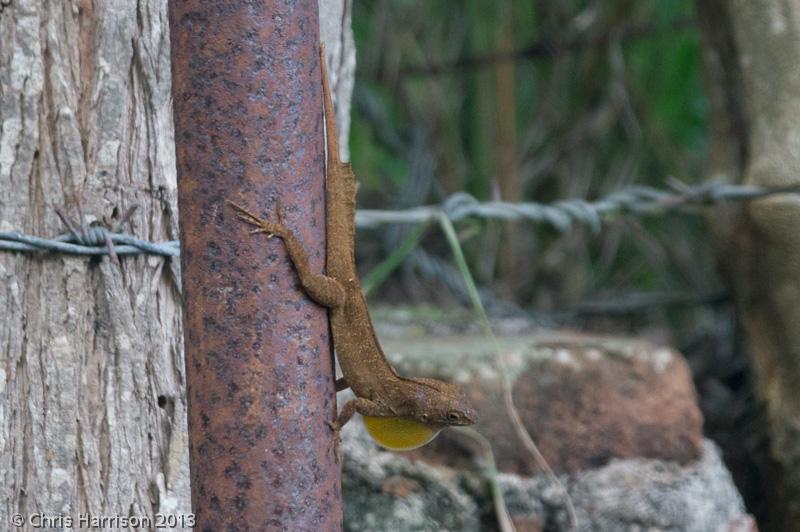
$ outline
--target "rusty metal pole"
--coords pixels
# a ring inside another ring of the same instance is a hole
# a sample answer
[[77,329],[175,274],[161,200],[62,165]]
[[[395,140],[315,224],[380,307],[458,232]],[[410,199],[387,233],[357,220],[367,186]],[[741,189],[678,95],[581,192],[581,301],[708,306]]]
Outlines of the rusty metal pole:
[[192,499],[197,531],[260,530],[341,530],[340,472],[332,451],[332,435],[325,421],[334,419],[336,406],[326,312],[302,292],[281,240],[252,235],[224,202],[227,198],[275,221],[275,201],[280,198],[289,224],[309,251],[313,269],[324,269],[324,149],[319,59],[318,0],[269,1],[235,0],[224,1],[174,0],[169,1],[183,289]]

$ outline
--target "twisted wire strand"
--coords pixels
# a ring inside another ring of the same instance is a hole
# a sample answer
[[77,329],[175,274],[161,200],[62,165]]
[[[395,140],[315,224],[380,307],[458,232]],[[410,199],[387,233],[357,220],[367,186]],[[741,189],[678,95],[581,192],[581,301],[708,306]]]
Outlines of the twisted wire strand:
[[[570,231],[577,224],[587,225],[594,232],[599,231],[604,218],[614,214],[644,215],[711,205],[728,200],[737,201],[750,200],[777,194],[800,193],[800,185],[784,187],[766,187],[710,182],[690,186],[673,179],[668,190],[642,186],[633,186],[594,201],[579,199],[560,200],[550,204],[532,202],[524,203],[511,203],[499,201],[479,202],[472,196],[463,192],[454,193],[438,206],[422,206],[404,210],[357,210],[356,225],[361,228],[372,228],[391,223],[417,224],[433,220],[444,212],[453,222],[471,217],[506,221],[517,220],[548,224],[562,232]],[[180,254],[180,241],[150,242],[125,233],[113,232],[103,226],[90,226],[86,231],[61,234],[51,239],[28,235],[16,231],[0,232],[0,250],[23,252],[51,252],[78,255],[107,255],[110,251],[108,241],[114,244],[113,250],[119,255],[147,254],[174,257]]]
[[158,243],[149,242],[128,234],[120,233],[112,233],[101,227],[94,227],[91,231],[93,235],[81,244],[73,234],[63,234],[50,239],[24,234],[15,231],[5,232],[0,232],[0,250],[28,252],[46,251],[77,255],[109,255],[109,250],[106,244],[107,238],[115,244],[114,251],[119,255],[151,254],[171,257],[180,255],[178,240]]

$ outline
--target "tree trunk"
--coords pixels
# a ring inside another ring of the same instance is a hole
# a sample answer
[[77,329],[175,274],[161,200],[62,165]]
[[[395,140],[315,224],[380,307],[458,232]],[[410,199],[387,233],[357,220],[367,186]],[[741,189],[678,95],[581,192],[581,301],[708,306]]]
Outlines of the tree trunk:
[[[787,0],[704,0],[697,3],[704,43],[703,57],[710,102],[711,137],[708,164],[708,177],[747,184],[769,186],[800,185],[800,4]],[[771,453],[780,470],[779,482],[774,483],[775,492],[766,496],[782,501],[781,522],[769,529],[795,530],[800,518],[800,393],[800,260],[800,199],[795,195],[782,195],[756,201],[743,206],[717,210],[712,221],[720,263],[735,295],[753,364],[757,391],[765,403],[771,435]]]
[[[145,255],[120,257],[119,266],[108,260],[59,255],[35,255],[0,251],[0,345],[3,349],[0,370],[0,471],[4,521],[17,512],[28,518],[36,513],[77,518],[81,514],[121,516],[185,515],[189,513],[188,457],[178,260]],[[165,0],[54,1],[14,0],[0,4],[0,231],[14,230],[49,237],[66,231],[53,209],[60,206],[77,219],[79,206],[88,221],[112,222],[133,205],[139,206],[124,231],[152,241],[178,239],[169,42]],[[338,102],[349,102],[354,68],[354,54],[348,12],[341,0],[321,0],[322,35],[328,46]],[[349,106],[339,105],[340,125],[347,126]],[[34,529],[30,521],[22,529]]]

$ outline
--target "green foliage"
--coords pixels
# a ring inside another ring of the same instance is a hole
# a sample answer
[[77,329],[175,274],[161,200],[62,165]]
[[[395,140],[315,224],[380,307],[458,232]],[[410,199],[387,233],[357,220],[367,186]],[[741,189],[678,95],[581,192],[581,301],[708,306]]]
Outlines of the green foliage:
[[[462,189],[485,201],[501,194],[517,194],[520,201],[550,201],[571,197],[595,198],[634,183],[664,186],[668,175],[700,182],[707,135],[705,98],[701,81],[698,32],[692,23],[693,1],[633,0],[542,2],[467,0],[460,2],[418,2],[381,0],[354,3],[353,24],[359,54],[351,144],[352,160],[361,185],[360,207],[389,208],[423,202],[435,203]],[[491,244],[499,230],[486,228],[462,243],[469,266],[482,276],[477,280],[524,306],[559,308],[580,299],[617,290],[700,290],[714,284],[713,276],[688,275],[686,260],[700,262],[700,270],[712,271],[700,223],[673,218],[609,223],[598,238],[578,233],[563,237],[546,228],[521,224],[511,233],[501,229],[502,245]],[[425,156],[435,161],[431,172],[418,170]],[[441,243],[428,250],[445,257]],[[431,191],[429,196],[419,197],[419,190]]]
[[[351,152],[358,154],[357,173],[359,180],[359,186],[370,188],[380,188],[386,180],[396,186],[403,182],[408,173],[408,165],[406,160],[392,153],[389,147],[382,143],[372,124],[364,119],[363,115],[356,113],[352,115],[352,132],[349,140]],[[392,100],[384,94],[379,97],[379,103],[386,109],[392,109]]]

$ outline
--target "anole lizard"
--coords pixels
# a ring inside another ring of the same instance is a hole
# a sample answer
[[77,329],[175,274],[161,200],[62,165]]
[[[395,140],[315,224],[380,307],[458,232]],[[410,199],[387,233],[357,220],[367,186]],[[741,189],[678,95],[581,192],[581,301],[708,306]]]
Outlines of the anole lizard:
[[334,346],[343,376],[336,383],[337,392],[350,387],[356,397],[346,403],[336,419],[329,424],[334,432],[334,443],[338,453],[339,432],[356,412],[362,414],[368,431],[379,444],[395,450],[416,448],[430,441],[443,427],[469,425],[475,423],[477,415],[466,396],[457,385],[430,378],[408,378],[400,376],[387,360],[376,337],[356,270],[354,249],[356,196],[356,180],[350,163],[340,161],[336,126],[324,51],[322,46],[320,52],[327,148],[326,218],[327,222],[327,275],[311,272],[306,252],[292,230],[285,225],[282,208],[277,204],[277,223],[261,219],[245,208],[228,201],[243,221],[255,227],[251,234],[263,233],[283,240],[304,290],[311,299],[329,309]]

